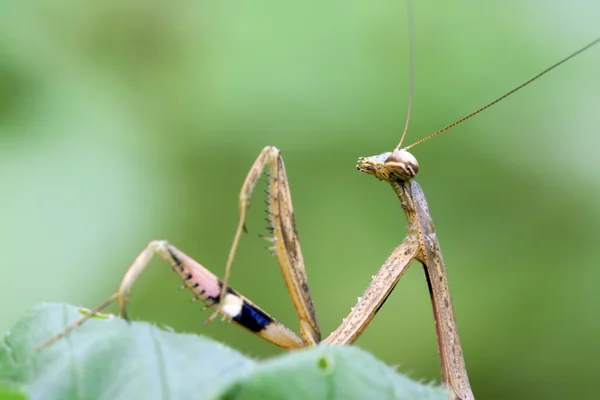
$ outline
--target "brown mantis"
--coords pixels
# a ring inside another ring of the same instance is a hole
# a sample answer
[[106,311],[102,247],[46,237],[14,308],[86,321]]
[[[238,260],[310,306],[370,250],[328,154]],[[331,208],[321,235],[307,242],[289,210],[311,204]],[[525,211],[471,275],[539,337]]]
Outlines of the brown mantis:
[[[413,179],[418,172],[418,161],[407,150],[461,123],[500,101],[568,60],[599,42],[599,38],[535,76],[526,82],[480,109],[407,147],[401,148],[408,125],[408,116],[402,139],[394,151],[370,157],[359,158],[358,170],[390,183],[399,198],[409,224],[407,236],[384,263],[343,323],[329,336],[322,340],[309,288],[308,281],[296,228],[289,185],[282,157],[278,149],[270,146],[264,148],[254,163],[242,187],[239,202],[240,219],[226,266],[225,277],[223,281],[184,253],[165,241],[153,241],[140,253],[126,273],[117,291],[105,302],[49,340],[47,345],[63,336],[117,299],[122,316],[127,318],[126,307],[127,298],[132,286],[156,253],[162,259],[168,261],[194,295],[214,311],[211,319],[218,315],[234,322],[261,337],[285,349],[297,349],[322,343],[333,344],[350,344],[356,341],[387,298],[411,262],[416,259],[423,264],[430,292],[435,320],[443,382],[460,399],[473,399],[460,343],[442,255],[425,197],[420,187]],[[271,250],[276,256],[300,321],[300,336],[297,335],[228,285],[231,268],[244,226],[247,211],[253,190],[265,167],[270,171],[268,179],[269,191],[268,198],[269,228],[272,233]]]

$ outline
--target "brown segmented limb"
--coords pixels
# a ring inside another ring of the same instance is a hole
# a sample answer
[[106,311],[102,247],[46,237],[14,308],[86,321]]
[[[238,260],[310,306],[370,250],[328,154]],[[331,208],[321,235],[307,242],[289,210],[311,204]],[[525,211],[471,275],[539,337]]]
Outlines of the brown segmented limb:
[[384,263],[367,288],[349,314],[343,321],[341,325],[324,340],[323,343],[330,344],[351,344],[355,342],[363,332],[379,310],[400,279],[402,275],[406,270],[418,251],[418,243],[413,239],[409,239],[410,234],[399,247],[396,248]]
[[447,276],[440,246],[436,236],[435,229],[424,194],[419,185],[413,181],[411,187],[413,201],[416,211],[415,216],[419,229],[420,250],[416,257],[423,265],[427,280],[433,309],[443,381],[462,399],[474,399],[473,394],[471,390],[459,337]]
[[111,296],[99,306],[89,311],[80,319],[72,323],[36,348],[40,349],[49,346],[106,308],[116,300],[119,305],[121,316],[128,320],[126,307],[129,294],[133,285],[155,255],[169,263],[173,271],[177,273],[185,286],[195,294],[193,300],[201,300],[206,306],[225,319],[231,321],[270,342],[282,348],[289,350],[305,347],[302,340],[291,330],[273,318],[259,307],[233,289],[228,288],[223,296],[220,296],[223,283],[212,273],[190,257],[164,240],[150,242],[145,249],[141,252],[127,271],[122,280],[116,293]]
[[[165,241],[153,241],[141,252],[127,271],[115,295],[118,302],[121,315],[128,320],[126,307],[127,299],[132,286],[156,253],[163,260],[168,262],[184,282],[184,286],[193,291],[196,298],[205,302],[207,308],[214,309],[214,313],[209,319],[219,316],[232,321],[284,349],[292,349],[317,345],[321,340],[320,333],[308,284],[305,267],[296,229],[290,191],[284,164],[278,149],[272,146],[267,146],[261,152],[252,166],[245,180],[240,193],[239,206],[240,219],[228,260],[224,282],[222,282],[211,272],[187,255]],[[301,339],[292,331],[265,312],[252,302],[227,285],[229,273],[244,225],[246,214],[253,190],[265,167],[270,171],[268,182],[269,189],[268,204],[269,227],[273,235],[269,240],[272,244],[271,250],[278,260],[284,279],[300,321],[300,329]],[[86,315],[47,341],[44,345],[49,345],[92,316]],[[111,300],[98,309],[93,312],[98,313],[112,302]]]
[[290,191],[283,160],[278,149],[272,146],[267,146],[261,152],[251,168],[243,184],[239,198],[239,208],[240,218],[226,266],[222,295],[227,287],[231,269],[241,234],[245,224],[246,212],[249,206],[253,190],[266,166],[269,170],[268,181],[269,192],[268,197],[268,208],[269,228],[272,232],[273,236],[267,239],[273,244],[272,249],[277,259],[286,285],[300,322],[300,335],[305,345],[310,346],[315,345],[322,341],[314,306],[310,292],[305,266],[297,232]]

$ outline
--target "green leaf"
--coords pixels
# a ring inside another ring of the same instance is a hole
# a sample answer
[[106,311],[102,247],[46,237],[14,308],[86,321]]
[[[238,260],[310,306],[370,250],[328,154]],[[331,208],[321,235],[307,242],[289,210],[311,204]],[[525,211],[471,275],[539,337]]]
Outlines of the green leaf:
[[83,314],[85,310],[62,304],[43,304],[25,315],[6,335],[0,346],[0,399],[193,399],[435,399],[448,398],[445,390],[424,385],[410,380],[355,346],[323,346],[290,353],[265,361],[255,361],[213,340],[194,335],[173,333],[150,324],[139,322],[128,323],[120,318],[103,316],[94,318],[51,346],[37,351],[33,348]]
[[417,383],[402,375],[364,351],[355,346],[322,346],[287,354],[264,362],[249,374],[236,380],[223,394],[221,398],[229,400],[254,399],[287,399],[291,400],[320,399],[448,399],[448,393],[441,389]]
[[92,319],[68,336],[49,347],[36,352],[34,347],[63,328],[69,322],[81,317],[81,312],[73,306],[49,304],[40,306],[26,315],[6,336],[0,352],[0,381],[8,381],[22,386],[32,399],[165,399],[195,398],[203,399],[215,394],[225,382],[256,364],[234,350],[208,339],[191,335],[171,333],[146,323],[129,323],[119,318]]

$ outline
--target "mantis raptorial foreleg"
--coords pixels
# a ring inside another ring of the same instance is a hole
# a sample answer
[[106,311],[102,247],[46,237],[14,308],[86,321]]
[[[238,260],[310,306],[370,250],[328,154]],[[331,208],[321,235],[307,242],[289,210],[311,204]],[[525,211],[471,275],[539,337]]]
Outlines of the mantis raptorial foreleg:
[[243,184],[239,199],[239,208],[240,218],[226,266],[223,288],[223,292],[228,284],[231,267],[245,223],[246,214],[253,190],[265,167],[269,167],[268,182],[268,206],[267,210],[270,230],[274,236],[268,238],[273,244],[271,248],[278,261],[284,280],[300,321],[300,335],[305,345],[315,345],[321,341],[321,336],[317,321],[314,305],[310,293],[306,271],[297,232],[290,191],[284,164],[279,150],[272,146],[267,146],[261,152],[251,168]]
[[[224,282],[194,260],[165,241],[153,241],[140,253],[126,273],[116,293],[101,306],[91,311],[96,313],[110,305],[114,300],[118,300],[121,315],[127,319],[126,304],[128,295],[133,285],[155,254],[168,263],[184,282],[185,286],[194,292],[195,297],[205,302],[206,306],[225,318],[231,320],[261,337],[285,349],[291,349],[315,345],[320,342],[320,333],[307,280],[306,272],[296,230],[289,186],[283,161],[277,148],[268,145],[261,152],[248,173],[241,190],[239,201],[240,218],[227,264]],[[230,288],[226,284],[245,221],[246,214],[253,190],[265,167],[270,169],[268,202],[269,228],[274,236],[268,239],[273,243],[271,249],[277,258],[294,306],[299,316],[301,339],[289,329],[270,316],[253,303]],[[55,341],[90,318],[93,313],[87,315],[44,343],[42,347]]]
[[52,344],[116,301],[118,301],[121,316],[127,318],[126,306],[129,293],[134,283],[152,259],[155,254],[161,259],[168,262],[184,283],[184,287],[190,289],[194,294],[194,300],[198,299],[204,302],[206,307],[212,309],[224,318],[233,322],[284,349],[290,349],[301,348],[305,346],[302,341],[295,333],[273,318],[259,307],[231,288],[227,288],[224,295],[220,297],[223,284],[216,276],[190,257],[167,242],[162,240],[150,242],[145,249],[141,252],[127,271],[120,284],[118,290],[99,306],[91,310],[82,317],[37,347],[42,348]]

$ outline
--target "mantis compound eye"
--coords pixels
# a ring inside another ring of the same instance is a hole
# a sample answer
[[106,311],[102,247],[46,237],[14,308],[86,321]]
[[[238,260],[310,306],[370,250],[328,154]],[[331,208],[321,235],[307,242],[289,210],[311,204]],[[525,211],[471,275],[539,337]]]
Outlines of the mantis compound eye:
[[417,174],[419,170],[418,162],[414,156],[405,150],[395,150],[384,162],[385,167],[394,175],[403,180],[408,180],[414,178]]

